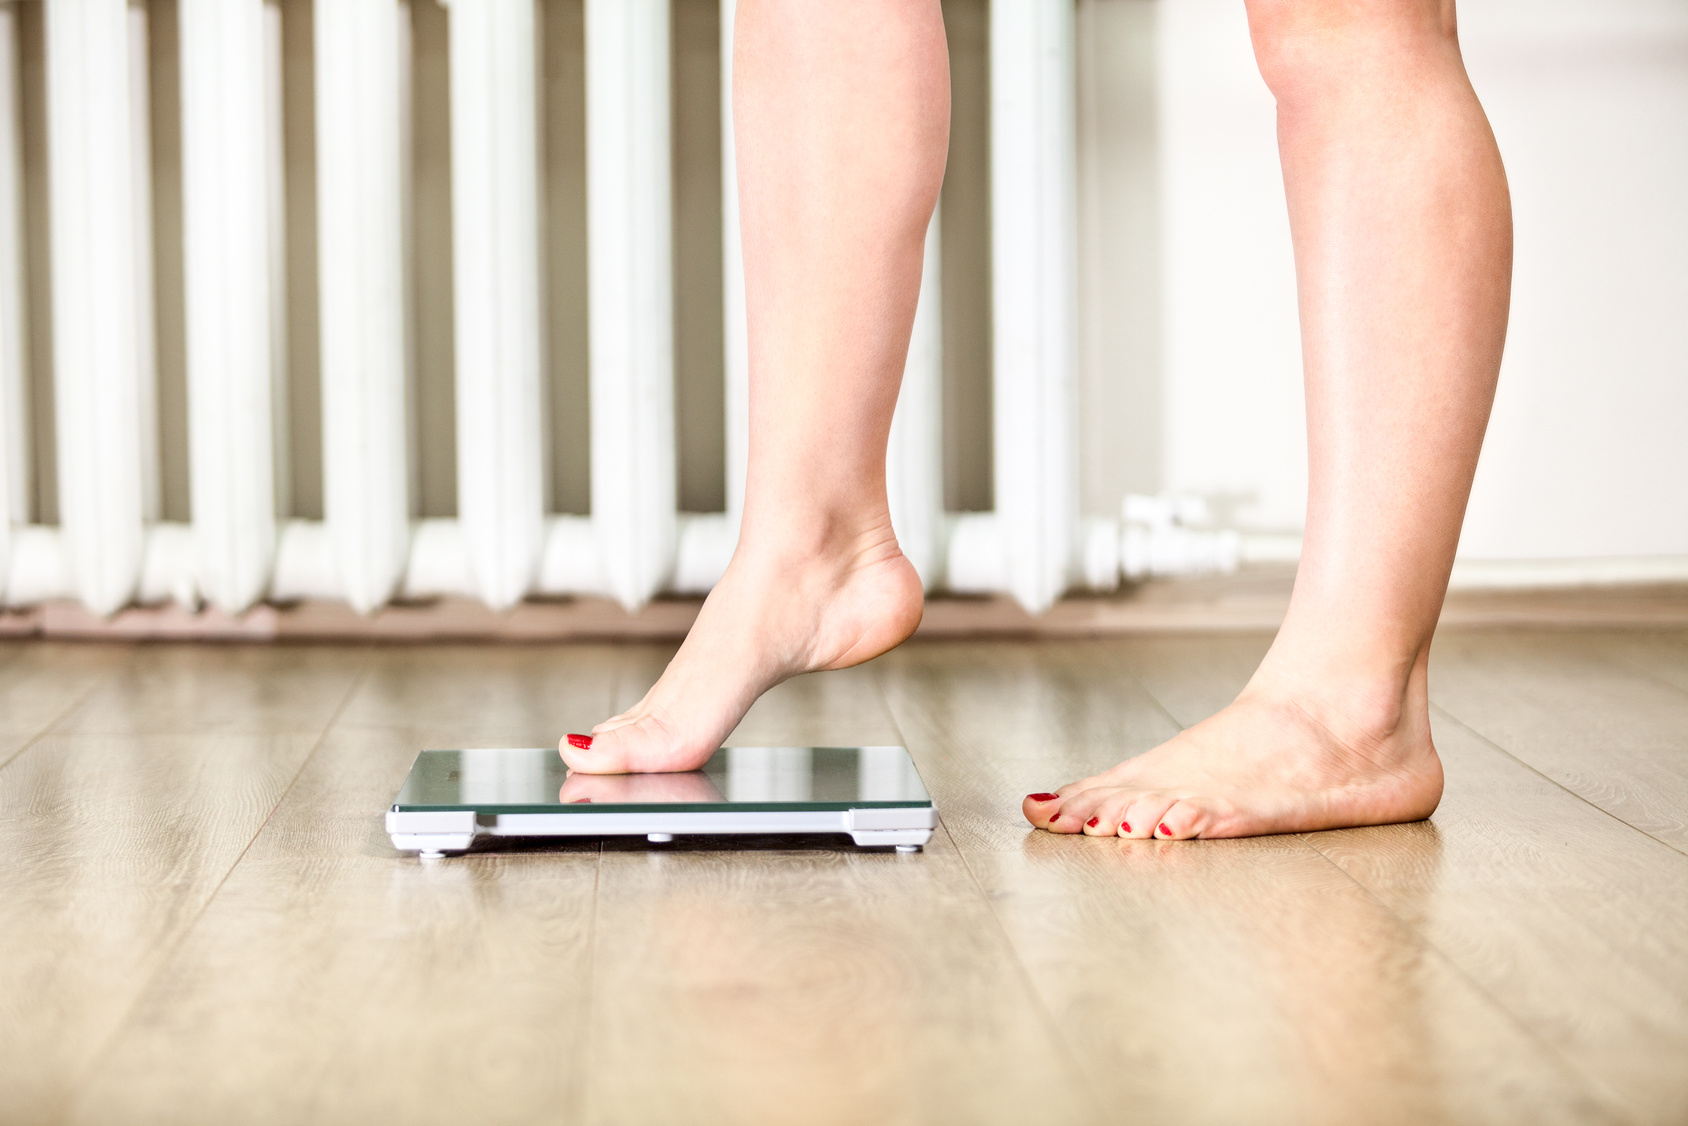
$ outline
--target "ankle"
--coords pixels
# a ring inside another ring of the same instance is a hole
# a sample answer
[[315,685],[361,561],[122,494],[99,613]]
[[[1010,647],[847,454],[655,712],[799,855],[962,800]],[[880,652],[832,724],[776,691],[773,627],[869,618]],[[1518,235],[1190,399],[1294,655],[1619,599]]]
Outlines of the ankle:
[[741,556],[747,561],[764,561],[782,568],[799,567],[828,562],[869,563],[901,554],[887,510],[883,509],[839,509],[816,506],[794,506],[788,509],[768,508],[754,510],[747,506],[735,559]]
[[1428,718],[1427,666],[1424,652],[1393,659],[1381,654],[1369,660],[1331,655],[1326,660],[1274,646],[1242,695],[1303,714],[1349,745],[1384,745],[1424,729]]

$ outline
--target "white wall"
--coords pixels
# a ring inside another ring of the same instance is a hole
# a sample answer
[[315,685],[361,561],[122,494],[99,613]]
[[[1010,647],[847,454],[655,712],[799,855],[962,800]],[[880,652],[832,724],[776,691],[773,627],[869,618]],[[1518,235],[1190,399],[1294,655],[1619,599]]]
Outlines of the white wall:
[[1469,558],[1554,558],[1688,553],[1688,4],[1679,0],[1467,0],[1461,29],[1469,69],[1491,117],[1513,185],[1517,249],[1512,327],[1494,416],[1461,552]]
[[1162,437],[1162,325],[1156,64],[1156,1],[1152,0],[1079,0],[1076,29],[1079,274],[1079,425],[1081,506],[1087,516],[1118,516],[1125,493],[1157,493],[1162,487],[1164,448]]
[[1305,504],[1305,432],[1292,254],[1276,148],[1274,104],[1255,67],[1241,0],[1161,0],[1158,43],[1164,326],[1164,488],[1233,500],[1233,518],[1240,527],[1277,530],[1300,528]]
[[[1500,391],[1462,546],[1462,557],[1476,560],[1688,555],[1688,0],[1462,0],[1460,15],[1467,66],[1493,121],[1514,190],[1518,253],[1512,326]],[[1241,0],[1158,0],[1157,65],[1162,342],[1158,405],[1162,454],[1162,488],[1238,499],[1233,521],[1244,528],[1298,529],[1304,508],[1304,433],[1291,255],[1275,146],[1272,103],[1253,65]],[[1093,8],[1139,4],[1142,0],[1086,0]],[[1092,375],[1125,354],[1093,356]]]

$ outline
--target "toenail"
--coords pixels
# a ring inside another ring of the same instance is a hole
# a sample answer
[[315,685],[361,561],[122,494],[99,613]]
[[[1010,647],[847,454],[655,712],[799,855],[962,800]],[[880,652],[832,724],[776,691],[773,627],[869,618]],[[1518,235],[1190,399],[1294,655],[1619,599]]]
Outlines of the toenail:
[[1172,835],[1170,829],[1162,823],[1158,827],[1159,832],[1168,836]]
[[1053,793],[1036,793],[1028,795],[1029,800],[1042,803],[1057,800],[1060,795]]
[[1129,822],[1122,822],[1121,826],[1121,830],[1128,833],[1132,831],[1131,826]]
[[1052,824],[1059,819],[1060,815],[1061,814],[1057,813],[1050,817],[1050,824]]
[[1091,828],[1096,827],[1099,823],[1099,817],[1094,817],[1086,823],[1086,827]]
[[567,734],[567,741],[570,746],[579,749],[590,749],[593,741],[592,735],[571,734]]

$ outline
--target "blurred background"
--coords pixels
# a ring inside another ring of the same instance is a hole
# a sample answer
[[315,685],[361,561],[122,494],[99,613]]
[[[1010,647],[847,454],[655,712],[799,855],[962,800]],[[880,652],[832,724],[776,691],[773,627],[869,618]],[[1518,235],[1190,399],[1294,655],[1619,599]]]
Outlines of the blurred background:
[[[731,552],[742,461],[742,316],[723,76],[731,14],[714,0],[318,0],[21,0],[1,6],[0,341],[0,598],[15,611],[66,600],[106,616],[138,602],[241,613],[266,601],[343,600],[356,609],[455,595],[501,609],[535,596],[604,595],[634,610],[657,595],[706,591]],[[891,465],[899,531],[933,591],[1012,594],[1026,609],[1148,578],[1294,562],[1304,507],[1306,460],[1293,272],[1269,96],[1254,67],[1241,0],[944,0],[955,90],[950,156]],[[1518,235],[1513,320],[1498,399],[1463,538],[1456,584],[1521,588],[1688,578],[1688,0],[1462,0],[1460,39],[1511,175]]]

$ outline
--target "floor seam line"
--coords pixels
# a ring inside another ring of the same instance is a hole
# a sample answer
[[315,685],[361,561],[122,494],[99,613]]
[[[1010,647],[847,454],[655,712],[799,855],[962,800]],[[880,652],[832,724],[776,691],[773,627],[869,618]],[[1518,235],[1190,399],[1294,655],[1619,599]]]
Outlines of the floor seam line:
[[1674,695],[1688,696],[1688,689],[1660,677],[1648,669],[1630,663],[1627,659],[1614,657],[1602,652],[1595,652],[1590,654],[1598,661],[1612,669],[1641,677],[1653,685],[1664,688]]
[[1430,708],[1481,742],[1537,776],[1554,787],[1607,818],[1679,854],[1688,855],[1688,849],[1681,848],[1634,825],[1578,793],[1497,743],[1432,699]]
[[575,1121],[584,1121],[591,1102],[588,1097],[589,1085],[594,1074],[591,1057],[592,1053],[596,989],[595,982],[598,922],[604,853],[603,838],[599,837],[597,846],[591,909],[588,926],[585,978],[585,995],[583,1002],[582,1038],[585,1042],[580,1055],[585,1061],[578,1088]]
[[366,662],[356,675],[297,770],[249,839],[206,895],[191,919],[184,926],[174,942],[157,953],[151,970],[120,1017],[112,1023],[111,1031],[96,1051],[90,1055],[84,1076],[98,1070],[154,982],[159,971],[197,926],[226,883],[297,783],[326,740],[341,715],[370,671],[370,663]]
[[[596,1071],[591,1062],[594,1045],[594,1019],[596,992],[597,939],[599,931],[600,894],[605,853],[604,838],[600,836],[597,840],[588,926],[582,1021],[581,1025],[584,1044],[579,1054],[585,1061],[574,1097],[576,1108],[572,1121],[584,1122],[591,1105],[592,1082]],[[614,675],[610,679],[607,709],[612,715],[621,710],[616,707],[620,686],[626,676],[626,659],[618,662]]]
[[1142,676],[1129,668],[1121,669],[1147,697],[1160,712],[1181,733],[1187,730],[1189,726],[1181,722],[1159,698],[1152,688],[1147,684]]
[[53,718],[50,722],[30,738],[0,764],[0,770],[4,770],[42,740],[48,737],[105,684],[109,675],[109,669],[105,677],[97,680]]
[[[1020,952],[1004,924],[990,895],[983,886],[966,852],[956,841],[940,811],[938,815],[939,824],[982,902],[1014,966],[1015,970],[1053,1042],[1064,1054],[1066,1063],[1089,1085],[1092,1097],[1101,1105],[1105,1105],[1105,1097],[1095,1078],[1060,1028],[1024,962]],[[907,740],[896,707],[881,685],[881,697],[907,752]]]
[[1592,1092],[1605,1095],[1614,1106],[1627,1112],[1632,1123],[1641,1121],[1634,1110],[1620,1095],[1598,1079],[1590,1075],[1539,1034],[1519,1015],[1486,988],[1446,951],[1409,920],[1402,916],[1370,887],[1347,870],[1311,841],[1312,833],[1295,834],[1309,849],[1332,867],[1407,931],[1426,950],[1433,954],[1480,998],[1514,1025],[1523,1035],[1566,1069],[1568,1074],[1581,1080]]
[[967,853],[943,825],[944,832],[984,905],[1006,949],[1011,956],[1017,974],[1033,1002],[1055,1044],[1061,1048],[1069,1064],[1088,1084],[1092,1098],[1100,1105],[1106,1105],[1105,1095],[1095,1077],[1065,1035],[1026,966],[1019,949],[1006,927],[991,896],[982,885]]

